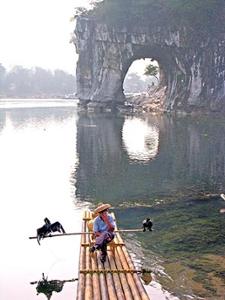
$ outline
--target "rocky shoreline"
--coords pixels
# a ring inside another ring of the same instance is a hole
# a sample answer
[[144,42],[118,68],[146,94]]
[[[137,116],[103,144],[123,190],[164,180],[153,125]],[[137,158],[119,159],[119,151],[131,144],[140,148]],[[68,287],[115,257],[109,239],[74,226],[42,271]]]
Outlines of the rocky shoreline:
[[165,106],[163,105],[165,100],[165,95],[166,87],[160,88],[156,87],[149,91],[150,92],[145,92],[133,94],[127,94],[124,103],[119,104],[115,107],[114,103],[109,102],[85,101],[80,101],[78,105],[80,110],[84,110],[90,112],[109,112],[116,111],[122,113],[155,113],[160,114],[165,112]]
[[126,101],[125,103],[125,107],[130,106],[133,110],[134,112],[153,113],[164,113],[165,109],[163,104],[165,100],[165,95],[166,87],[160,88],[155,87],[147,93],[146,91],[137,95],[132,95],[128,96]]

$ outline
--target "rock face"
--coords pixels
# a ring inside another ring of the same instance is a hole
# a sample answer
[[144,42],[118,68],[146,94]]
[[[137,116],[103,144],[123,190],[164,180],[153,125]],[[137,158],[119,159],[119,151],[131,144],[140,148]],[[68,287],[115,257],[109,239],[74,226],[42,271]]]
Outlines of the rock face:
[[225,110],[225,32],[220,32],[213,36],[206,36],[198,43],[198,36],[193,35],[192,41],[188,41],[187,34],[187,29],[183,28],[174,31],[169,28],[158,27],[131,26],[127,27],[111,26],[87,17],[79,16],[77,20],[75,32],[75,42],[76,50],[79,55],[79,59],[77,65],[77,95],[81,102],[90,105],[114,106],[124,103],[125,99],[123,91],[123,82],[129,68],[133,61],[143,58],[152,58],[158,62],[160,69],[160,85],[166,87],[165,98],[163,102],[164,111],[172,111],[177,110],[190,112],[191,111],[218,111]]

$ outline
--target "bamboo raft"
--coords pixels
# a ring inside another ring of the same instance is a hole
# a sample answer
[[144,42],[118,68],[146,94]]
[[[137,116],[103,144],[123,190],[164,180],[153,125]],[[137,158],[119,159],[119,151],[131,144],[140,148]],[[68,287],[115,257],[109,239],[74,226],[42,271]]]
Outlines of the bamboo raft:
[[[91,234],[87,234],[89,231],[88,224],[92,219],[92,214],[89,210],[84,212],[82,227],[82,232],[85,232],[81,236],[79,267],[79,273],[77,291],[77,300],[150,300],[138,275],[138,270],[136,270],[129,254],[119,233],[117,232],[113,242],[107,245],[107,256],[106,261],[103,266],[100,260],[100,251],[96,251],[95,253],[90,253],[89,250],[92,243],[92,239]],[[111,214],[115,220],[115,216],[112,212]]]

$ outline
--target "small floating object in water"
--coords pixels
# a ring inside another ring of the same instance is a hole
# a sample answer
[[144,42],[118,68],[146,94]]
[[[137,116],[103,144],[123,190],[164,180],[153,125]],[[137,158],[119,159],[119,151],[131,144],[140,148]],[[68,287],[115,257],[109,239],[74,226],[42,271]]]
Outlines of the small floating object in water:
[[220,209],[220,213],[225,213],[225,208],[221,208],[223,209]]
[[225,199],[225,194],[220,194],[220,196],[224,201]]

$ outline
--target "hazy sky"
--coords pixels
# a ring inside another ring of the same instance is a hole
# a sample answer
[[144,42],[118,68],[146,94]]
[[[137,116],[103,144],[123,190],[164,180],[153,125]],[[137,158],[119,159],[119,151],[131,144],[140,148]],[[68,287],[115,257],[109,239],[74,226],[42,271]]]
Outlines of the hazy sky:
[[[5,67],[10,68],[15,65],[20,65],[28,68],[36,66],[52,70],[57,69],[61,69],[75,75],[77,56],[74,45],[69,42],[76,23],[70,21],[74,13],[75,7],[82,6],[88,6],[89,0],[0,0],[0,63]],[[147,62],[142,61],[142,64],[136,62],[129,71],[143,74],[144,70],[144,66]]]
[[27,67],[38,66],[50,69],[62,69],[74,74],[77,57],[74,45],[69,43],[71,35],[75,25],[70,19],[73,15],[75,6],[83,6],[88,4],[89,0],[0,0],[0,62],[6,67],[10,67],[14,65],[21,65]]

